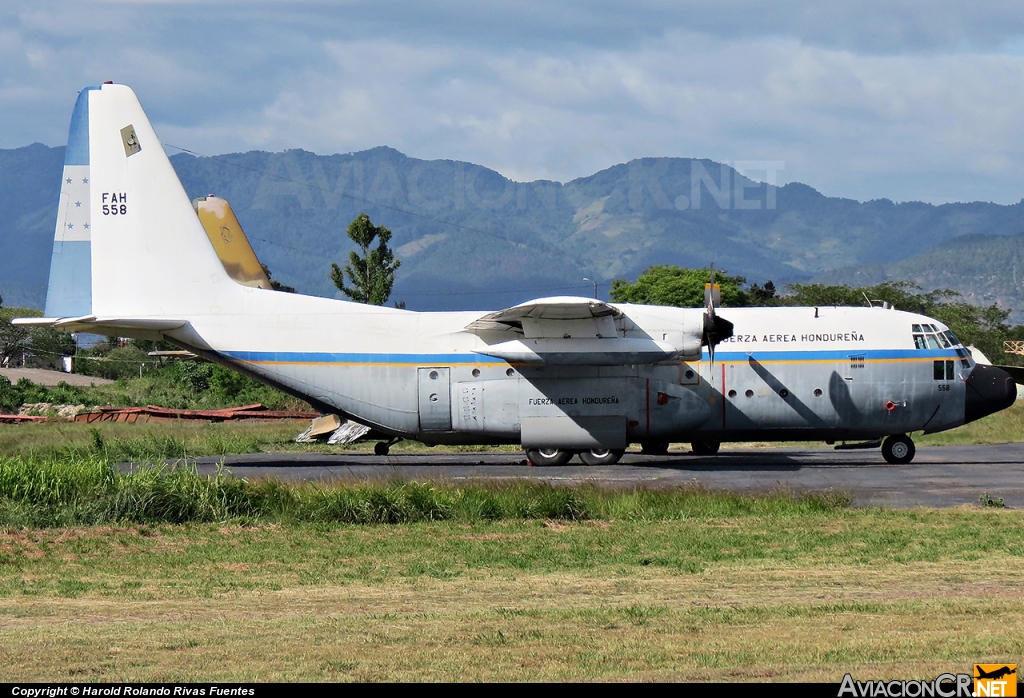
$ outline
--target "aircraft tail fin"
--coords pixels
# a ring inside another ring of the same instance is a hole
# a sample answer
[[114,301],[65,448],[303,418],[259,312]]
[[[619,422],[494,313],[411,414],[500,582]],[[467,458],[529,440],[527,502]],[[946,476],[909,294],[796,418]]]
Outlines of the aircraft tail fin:
[[119,318],[123,319],[176,318],[226,310],[232,296],[241,288],[229,278],[133,90],[123,85],[106,84],[81,91],[73,114],[65,163],[45,312],[46,318]]

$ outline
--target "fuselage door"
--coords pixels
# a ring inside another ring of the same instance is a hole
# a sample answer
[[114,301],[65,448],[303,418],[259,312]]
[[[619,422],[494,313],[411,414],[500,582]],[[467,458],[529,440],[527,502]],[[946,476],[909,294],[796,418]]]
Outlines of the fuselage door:
[[419,425],[421,431],[450,431],[452,426],[451,417],[449,368],[445,367],[429,368],[418,368],[418,395]]

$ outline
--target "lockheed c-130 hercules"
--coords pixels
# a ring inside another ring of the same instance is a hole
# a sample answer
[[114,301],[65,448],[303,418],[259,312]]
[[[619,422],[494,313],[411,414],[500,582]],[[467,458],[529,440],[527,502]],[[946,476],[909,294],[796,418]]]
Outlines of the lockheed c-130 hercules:
[[542,298],[496,312],[417,312],[272,291],[236,283],[225,270],[135,94],[126,86],[107,83],[80,92],[71,120],[44,318],[20,318],[19,325],[50,325],[61,330],[172,341],[186,349],[386,435],[434,444],[521,444],[533,465],[562,464],[577,454],[588,464],[614,464],[632,442],[652,453],[664,453],[671,442],[690,442],[698,453],[714,454],[721,442],[751,440],[881,440],[882,455],[889,463],[907,463],[915,456],[910,431],[936,432],[959,426],[1011,405],[1016,385],[1006,372],[976,363],[948,328],[926,316],[879,307],[739,308],[717,311],[712,290],[705,310],[608,303],[577,297]]

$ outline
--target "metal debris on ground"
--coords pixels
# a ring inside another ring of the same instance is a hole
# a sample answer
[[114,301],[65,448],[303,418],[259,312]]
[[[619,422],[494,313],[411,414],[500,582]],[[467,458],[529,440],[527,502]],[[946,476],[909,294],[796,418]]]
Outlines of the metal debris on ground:
[[338,415],[328,414],[312,420],[310,427],[295,438],[296,443],[312,443],[324,441],[331,445],[338,445],[351,443],[366,435],[371,428],[356,423],[341,419]]
[[196,420],[216,422],[250,419],[255,420],[286,419],[301,420],[310,419],[315,413],[299,411],[268,410],[260,403],[239,407],[232,407],[214,410],[198,410],[170,409],[152,405],[141,407],[95,407],[88,410],[62,416],[60,410],[67,407],[77,408],[79,406],[57,406],[59,416],[7,415],[0,414],[0,423],[16,423],[30,421],[69,421],[89,423],[100,422],[140,423],[182,420]]

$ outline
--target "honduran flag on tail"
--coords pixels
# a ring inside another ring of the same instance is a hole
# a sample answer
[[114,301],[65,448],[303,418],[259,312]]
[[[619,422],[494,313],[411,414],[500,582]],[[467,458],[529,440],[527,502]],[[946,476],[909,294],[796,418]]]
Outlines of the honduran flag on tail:
[[73,113],[66,152],[51,261],[45,312],[46,318],[79,317],[92,313],[92,275],[90,189],[89,100],[90,92],[100,88],[90,87],[80,91]]

